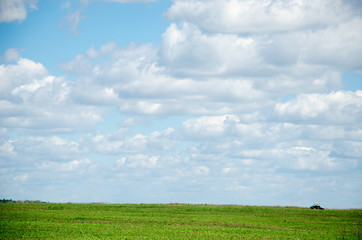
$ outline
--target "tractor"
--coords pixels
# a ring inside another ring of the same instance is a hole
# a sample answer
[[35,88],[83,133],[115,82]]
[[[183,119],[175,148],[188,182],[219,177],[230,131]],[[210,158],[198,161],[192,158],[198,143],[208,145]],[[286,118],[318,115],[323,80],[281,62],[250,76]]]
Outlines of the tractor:
[[309,208],[314,209],[324,210],[325,209],[321,207],[319,203],[316,203],[314,204]]

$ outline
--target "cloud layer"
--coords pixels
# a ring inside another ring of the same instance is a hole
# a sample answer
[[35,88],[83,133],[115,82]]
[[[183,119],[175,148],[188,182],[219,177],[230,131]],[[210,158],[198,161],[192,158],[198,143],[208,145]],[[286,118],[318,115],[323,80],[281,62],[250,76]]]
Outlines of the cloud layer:
[[[176,0],[165,15],[171,22],[163,34],[160,46],[133,43],[122,47],[110,41],[98,49],[91,47],[85,52],[77,54],[73,60],[59,64],[65,76],[52,76],[42,63],[21,57],[19,51],[9,49],[5,55],[10,62],[0,65],[0,123],[2,127],[0,141],[1,190],[4,195],[14,198],[29,198],[53,201],[168,202],[191,202],[284,205],[305,205],[318,200],[330,207],[361,207],[362,111],[362,90],[346,91],[342,89],[342,74],[349,71],[362,72],[362,38],[362,21],[359,3],[327,0],[315,1],[304,0],[294,1],[271,0],[259,1],[210,1]],[[101,129],[100,124],[111,126],[111,130]]]

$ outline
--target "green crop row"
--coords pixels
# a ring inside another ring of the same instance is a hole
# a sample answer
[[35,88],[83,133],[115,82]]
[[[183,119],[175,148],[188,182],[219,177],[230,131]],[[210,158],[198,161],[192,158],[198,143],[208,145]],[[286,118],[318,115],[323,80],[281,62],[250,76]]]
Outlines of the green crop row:
[[44,203],[39,204],[31,203],[0,203],[0,239],[360,239],[362,228],[362,211],[358,209],[350,210],[313,210],[305,208],[283,207],[268,207],[225,205],[156,204],[66,204]]

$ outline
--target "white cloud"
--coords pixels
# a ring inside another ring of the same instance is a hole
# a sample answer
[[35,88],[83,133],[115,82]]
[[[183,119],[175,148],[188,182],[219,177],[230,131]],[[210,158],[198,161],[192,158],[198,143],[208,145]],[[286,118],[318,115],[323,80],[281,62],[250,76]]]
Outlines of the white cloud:
[[[230,75],[262,77],[260,80],[256,79],[257,84],[275,85],[290,88],[294,85],[292,92],[301,88],[314,91],[327,90],[334,90],[340,85],[336,72],[342,70],[361,71],[361,55],[362,51],[360,43],[362,39],[361,32],[354,30],[362,27],[361,17],[359,13],[360,9],[351,2],[324,0],[320,1],[298,0],[289,1],[279,0],[251,1],[191,1],[176,1],[169,10],[167,15],[170,19],[179,21],[181,25],[171,24],[163,36],[163,44],[161,50],[161,55],[165,65],[170,67],[175,73],[194,76],[201,75],[205,76]],[[324,82],[315,82],[316,79],[323,79]]]
[[28,181],[26,180],[30,177],[29,176],[28,174],[24,174],[22,175],[21,175],[14,177],[14,181],[18,181],[23,182]]
[[0,156],[11,157],[15,155],[16,153],[14,151],[14,146],[12,141],[8,141],[1,144],[3,145],[0,145]]
[[[138,154],[134,155],[131,155],[121,160],[121,162],[120,161],[117,161],[117,165],[120,166],[125,165],[130,168],[153,168],[157,167],[158,164],[157,164],[160,157],[155,155],[151,156],[142,154]],[[124,160],[124,163],[121,163],[123,162]]]
[[67,15],[66,18],[67,22],[68,22],[70,29],[73,34],[77,34],[77,30],[79,22],[80,22],[81,18],[84,18],[84,16],[80,15],[83,13],[79,10],[76,11]]
[[194,119],[189,119],[183,123],[183,131],[185,131],[185,134],[199,138],[199,137],[204,138],[211,138],[209,137],[216,138],[221,137],[227,135],[226,130],[232,125],[240,121],[237,116],[229,115],[225,115],[223,116],[202,117]]
[[89,159],[82,159],[78,160],[74,160],[67,162],[60,162],[62,163],[56,162],[49,162],[51,161],[45,162],[40,163],[42,164],[37,164],[37,167],[41,170],[53,171],[58,172],[67,172],[78,171],[82,172],[86,169],[88,168],[92,168],[92,161]]
[[21,53],[21,49],[11,48],[5,51],[4,57],[4,61],[7,62],[17,61],[19,60],[21,56],[20,51]]
[[[57,136],[53,136],[49,137],[30,137],[26,139],[19,140],[16,145],[18,146],[18,152],[20,151],[24,153],[32,154],[37,153],[41,154],[45,154],[49,157],[51,155],[58,158],[63,158],[70,157],[76,155],[83,154],[85,151],[81,147],[79,143],[75,141],[63,139]],[[23,145],[23,149],[20,148],[21,145]]]
[[86,18],[83,15],[84,10],[87,8],[89,1],[87,0],[79,0],[78,5],[79,5],[76,9],[76,10],[73,9],[70,1],[65,2],[59,7],[63,10],[67,10],[67,13],[65,17],[64,18],[66,21],[72,34],[77,35],[78,33],[78,27],[79,23],[82,18]]
[[1,1],[0,2],[0,23],[3,22],[7,22],[18,21],[20,22],[26,19],[28,9],[32,10],[36,10],[37,6],[38,0],[3,0]]
[[30,80],[30,79],[43,78],[47,75],[47,71],[45,67],[41,64],[35,62],[28,59],[20,58],[16,65],[12,64],[6,65],[0,65],[0,77],[2,80],[0,84],[1,97],[10,96],[12,92],[15,87],[23,84]]
[[5,140],[0,147],[0,155],[7,159],[12,159],[12,161],[2,163],[8,166],[12,164],[22,164],[31,162],[35,161],[35,162],[44,160],[48,161],[50,159],[58,161],[66,161],[70,158],[78,156],[82,156],[88,152],[87,146],[85,146],[79,141],[69,140],[61,138],[57,136],[46,137],[38,136],[33,136],[29,137],[25,137],[19,138],[15,140]]
[[102,48],[98,51],[94,49],[94,47],[91,48],[87,50],[87,55],[92,58],[96,58],[106,55],[104,54],[108,54],[115,50],[116,50],[117,46],[115,42],[109,42],[104,45],[100,47]]
[[298,95],[296,99],[285,103],[278,103],[275,107],[276,112],[283,118],[287,120],[317,122],[325,124],[329,123],[346,124],[357,124],[361,122],[362,118],[362,91],[350,92],[345,92],[339,91],[326,94],[306,94]]
[[[104,135],[100,133],[95,136],[92,139],[93,144],[94,142],[95,148],[96,150],[104,154],[105,153],[111,154],[114,153],[119,153],[121,152],[124,145],[124,142],[121,135],[118,138],[118,133],[116,132],[115,134],[111,135]],[[113,135],[117,136],[117,138],[116,139]]]
[[91,147],[100,153],[105,154],[131,154],[140,152],[161,153],[165,151],[169,150],[175,145],[175,141],[173,139],[174,131],[171,127],[162,131],[155,131],[148,135],[140,134],[136,134],[132,136],[128,136],[126,129],[121,129],[117,131],[112,134],[105,134],[99,133],[91,138],[91,143],[95,146]]
[[362,29],[362,18],[358,17],[350,21],[342,23],[336,26],[331,26],[325,29],[315,32],[309,33],[306,35],[306,39],[301,46],[304,57],[303,61],[313,64],[322,64],[332,66],[336,69],[344,71],[362,71],[362,56],[358,53],[362,53],[362,47],[360,43],[362,40],[362,32],[355,29]]
[[227,174],[233,171],[235,171],[235,169],[230,167],[226,167],[228,168],[223,168],[222,171],[223,174]]
[[[82,103],[86,102],[87,104],[100,105],[98,106],[105,105],[107,106],[112,105],[119,104],[120,100],[118,95],[113,88],[94,85],[88,84],[90,85],[79,85],[73,89],[72,93],[71,93],[74,100],[74,101]],[[87,92],[83,91],[85,86],[87,88]]]
[[301,147],[297,146],[299,147],[294,147],[287,150],[286,152],[296,157],[296,162],[295,160],[294,167],[297,169],[308,169],[312,170],[323,169],[328,169],[335,168],[338,166],[337,165],[334,161],[334,159],[329,157],[330,152],[328,151],[318,151],[315,149],[311,147]]
[[229,33],[246,33],[277,32],[319,28],[340,23],[340,22],[348,20],[355,14],[354,9],[342,1],[326,0],[315,1],[305,0],[267,0],[257,1],[249,0],[245,1],[237,0],[226,1],[214,0],[208,1],[180,0],[176,0],[166,15],[169,19],[174,20],[187,21],[197,25],[206,30],[211,31]]
[[244,192],[248,190],[249,190],[250,186],[246,186],[238,184],[239,183],[234,182],[234,183],[227,187],[226,190],[229,191],[235,191],[239,192],[240,191]]
[[193,170],[193,174],[195,174],[197,176],[208,176],[210,171],[210,169],[206,166],[196,166],[198,167],[194,167]]
[[7,127],[48,130],[71,131],[77,128],[83,129],[100,121],[102,109],[97,107],[76,104],[71,97],[72,88],[72,83],[61,78],[50,75],[45,67],[41,64],[28,59],[20,58],[16,64],[0,65],[0,77],[2,80],[0,84],[0,106],[2,113],[0,117],[1,125]]
[[[255,89],[251,80],[242,78],[220,78],[216,77],[210,78],[206,81],[196,78],[174,77],[169,73],[169,69],[162,66],[157,55],[156,49],[150,45],[138,45],[132,44],[122,48],[116,47],[112,44],[107,44],[98,51],[93,48],[89,49],[85,55],[78,55],[71,62],[60,64],[67,73],[74,75],[78,78],[73,92],[74,98],[83,103],[94,104],[119,105],[120,112],[149,114],[153,115],[180,114],[186,113],[191,114],[220,114],[232,111],[247,111],[263,105],[270,105],[271,103],[262,92]],[[101,63],[97,62],[97,55],[102,55],[105,60]],[[236,100],[240,100],[239,104],[235,104]],[[84,91],[85,86],[89,91]]]
[[183,23],[180,29],[176,24],[172,24],[163,35],[163,42],[161,52],[165,64],[177,73],[195,76],[199,75],[212,76],[234,74],[239,74],[242,72],[246,74],[254,73],[260,70],[256,67],[261,63],[261,59],[258,53],[258,43],[255,39],[248,37],[241,37],[231,34],[206,34],[202,32],[194,25],[187,23]]

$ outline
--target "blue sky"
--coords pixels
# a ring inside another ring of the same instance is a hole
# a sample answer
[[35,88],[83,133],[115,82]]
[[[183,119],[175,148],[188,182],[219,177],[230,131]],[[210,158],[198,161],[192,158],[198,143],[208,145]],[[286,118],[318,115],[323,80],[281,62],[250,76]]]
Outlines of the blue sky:
[[0,4],[0,198],[29,199],[57,202],[164,203],[178,202],[189,203],[308,206],[316,202],[328,208],[362,208],[362,44],[362,5],[357,1],[325,0],[264,0],[260,1],[240,0],[221,1],[173,0],[138,1],[134,0],[81,0],[77,1],[23,0],[3,0]]

